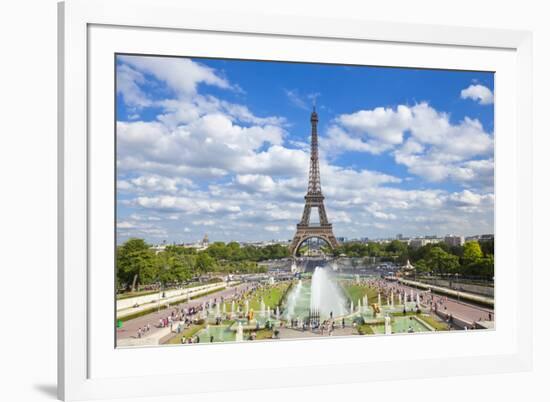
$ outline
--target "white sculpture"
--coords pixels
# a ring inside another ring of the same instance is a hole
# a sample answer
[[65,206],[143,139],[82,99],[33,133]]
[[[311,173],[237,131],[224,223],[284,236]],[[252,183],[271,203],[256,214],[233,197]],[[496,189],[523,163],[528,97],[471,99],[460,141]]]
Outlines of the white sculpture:
[[385,334],[388,335],[392,333],[391,324],[391,319],[389,315],[386,315],[385,318]]
[[265,316],[265,304],[263,298],[260,303],[260,312],[262,316]]
[[243,340],[243,327],[241,322],[239,322],[236,333],[236,342],[242,342]]

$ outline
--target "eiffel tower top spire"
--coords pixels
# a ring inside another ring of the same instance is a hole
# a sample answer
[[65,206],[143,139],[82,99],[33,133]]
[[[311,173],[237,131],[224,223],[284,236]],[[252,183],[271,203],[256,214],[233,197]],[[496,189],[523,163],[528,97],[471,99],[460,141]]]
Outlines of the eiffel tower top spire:
[[309,174],[308,191],[308,195],[318,195],[322,194],[321,189],[320,176],[320,172],[318,154],[318,137],[317,130],[318,116],[315,109],[314,105],[310,120],[311,122],[311,144],[310,167]]

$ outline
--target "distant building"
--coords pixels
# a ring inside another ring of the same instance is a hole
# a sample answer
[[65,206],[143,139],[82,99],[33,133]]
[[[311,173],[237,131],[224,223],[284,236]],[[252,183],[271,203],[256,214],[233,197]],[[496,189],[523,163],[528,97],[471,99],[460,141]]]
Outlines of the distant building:
[[195,243],[188,243],[183,245],[184,247],[191,248],[195,249],[199,251],[206,250],[209,246],[209,241],[208,236],[209,235],[205,234],[202,240]]
[[448,235],[444,237],[444,243],[452,247],[460,246],[464,245],[465,240],[463,236],[452,235]]
[[166,244],[161,244],[159,245],[155,245],[150,247],[150,250],[152,250],[157,254],[164,251],[166,248]]
[[480,242],[494,240],[494,234],[483,234],[481,235],[475,235],[466,237],[465,240],[466,242],[471,241],[482,241]]
[[438,236],[427,236],[423,238],[413,238],[409,240],[409,245],[414,248],[419,248],[424,246],[428,244],[435,244],[439,243],[444,239],[438,238],[436,237]]
[[396,239],[398,240],[402,240],[403,238],[403,234],[400,233],[396,235]]

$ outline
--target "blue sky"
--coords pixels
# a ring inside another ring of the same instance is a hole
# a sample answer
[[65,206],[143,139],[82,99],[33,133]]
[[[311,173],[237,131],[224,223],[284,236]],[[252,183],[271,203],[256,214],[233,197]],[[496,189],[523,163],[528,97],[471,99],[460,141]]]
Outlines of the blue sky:
[[213,241],[290,239],[302,212],[307,182],[311,107],[315,102],[319,116],[321,179],[328,215],[337,237],[390,237],[400,233],[411,236],[453,233],[467,235],[493,232],[493,114],[493,73],[475,72],[212,59],[132,56],[117,56],[117,231],[119,242],[136,235],[154,243],[195,241],[207,233]]

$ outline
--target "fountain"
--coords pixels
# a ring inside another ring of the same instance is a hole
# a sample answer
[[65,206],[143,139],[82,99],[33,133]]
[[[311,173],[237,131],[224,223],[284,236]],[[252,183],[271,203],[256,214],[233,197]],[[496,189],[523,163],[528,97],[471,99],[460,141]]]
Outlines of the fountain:
[[242,342],[244,338],[243,335],[243,327],[241,322],[240,321],[237,327],[236,336],[235,341],[238,342]]
[[233,318],[235,313],[235,304],[234,300],[232,300],[231,305],[231,318]]
[[224,302],[222,306],[222,312],[224,316],[226,313],[226,303]]
[[311,290],[310,309],[318,312],[321,319],[328,318],[332,313],[335,318],[336,317],[346,314],[346,301],[337,283],[332,278],[330,271],[321,267],[316,267],[312,277]]
[[390,298],[390,304],[393,309],[394,306],[394,295],[393,291],[391,291]]
[[262,297],[260,304],[260,313],[262,317],[265,317],[265,304],[263,299]]
[[385,334],[388,335],[392,333],[391,323],[391,319],[389,315],[386,315],[385,318]]
[[296,305],[300,294],[302,290],[302,280],[299,280],[297,284],[293,287],[287,299],[286,306],[286,313],[285,315],[287,320],[289,320],[294,316],[295,312]]
[[378,294],[378,306],[382,306],[381,297],[380,291]]
[[350,307],[350,312],[353,313],[354,311],[354,305],[353,300],[351,300]]
[[247,298],[245,301],[245,316],[248,316],[249,312],[249,301]]
[[361,299],[359,299],[358,302],[357,307],[357,311],[360,312],[361,312],[361,306],[362,308],[361,303]]
[[220,317],[220,304],[218,303],[216,303],[216,316],[217,318]]
[[280,310],[278,305],[276,308],[276,310],[275,315],[277,320],[281,319],[280,318]]
[[420,300],[419,293],[417,293],[416,296],[416,302],[419,307],[420,305]]

